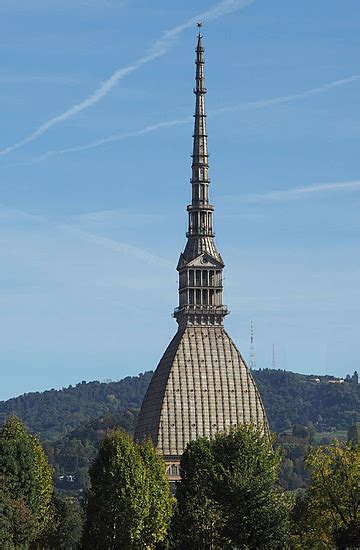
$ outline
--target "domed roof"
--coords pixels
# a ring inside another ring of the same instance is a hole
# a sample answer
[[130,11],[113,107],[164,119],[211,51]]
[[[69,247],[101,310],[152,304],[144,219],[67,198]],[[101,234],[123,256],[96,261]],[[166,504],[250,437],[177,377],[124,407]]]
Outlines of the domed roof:
[[180,328],[166,350],[155,372],[143,402],[136,429],[136,439],[140,440],[150,436],[159,452],[165,456],[181,456],[190,441],[202,436],[209,436],[239,424],[250,423],[263,426],[267,432],[268,426],[265,411],[258,391],[251,374],[234,343],[222,326],[189,326]]

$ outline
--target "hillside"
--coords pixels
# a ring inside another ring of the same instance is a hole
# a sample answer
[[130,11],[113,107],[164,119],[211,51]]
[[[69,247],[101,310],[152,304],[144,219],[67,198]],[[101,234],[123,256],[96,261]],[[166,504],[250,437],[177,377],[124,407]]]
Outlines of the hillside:
[[70,432],[78,428],[81,424],[109,413],[121,413],[127,409],[139,409],[152,375],[151,371],[134,377],[127,377],[117,382],[101,383],[97,381],[80,383],[75,386],[70,386],[61,390],[51,390],[43,392],[30,393],[5,401],[0,402],[0,425],[4,423],[6,417],[10,414],[16,414],[27,426],[34,433],[39,433],[42,440],[47,441],[52,441],[60,439]]
[[357,382],[357,376],[347,377],[344,382],[332,376],[310,376],[279,370],[265,369],[253,372],[266,409],[272,430],[279,432],[286,430],[295,424],[307,425],[311,423],[318,432],[337,430],[345,430],[360,420],[360,386]]
[[67,492],[77,492],[87,486],[89,481],[88,471],[91,464],[96,455],[98,448],[100,442],[108,432],[120,427],[128,432],[133,433],[135,426],[137,415],[137,410],[128,409],[119,413],[109,413],[96,419],[83,423],[77,428],[58,440],[53,442],[45,442],[44,447],[50,462],[54,469],[54,478],[56,488]]
[[[128,377],[118,382],[101,383],[97,382],[82,383],[60,390],[52,390],[41,393],[30,393],[0,403],[0,425],[11,412],[20,417],[32,432],[39,433],[54,471],[56,489],[78,496],[88,484],[88,469],[97,451],[99,443],[108,431],[120,427],[131,433],[134,431],[137,415],[152,375],[151,371],[134,377]],[[281,475],[281,485],[288,490],[305,486],[308,481],[303,462],[310,440],[319,442],[337,436],[346,437],[346,430],[360,419],[360,385],[349,377],[343,382],[332,377],[315,377],[277,370],[264,369],[252,371],[263,399],[272,430],[279,433],[287,431],[277,439],[282,448],[283,456]],[[299,426],[309,426],[299,430]]]
[[[33,433],[39,433],[43,441],[56,441],[76,429],[82,424],[105,415],[121,413],[129,409],[139,409],[152,375],[151,371],[132,377],[127,377],[117,382],[101,383],[96,381],[88,383],[84,382],[59,390],[51,390],[43,392],[29,393],[0,403],[0,425],[11,412],[18,415]],[[320,377],[308,376],[280,370],[263,369],[252,371],[263,399],[272,430],[280,433],[295,424],[307,425],[311,422],[317,431],[346,430],[360,419],[360,385],[355,383],[350,377],[342,383],[332,377]]]

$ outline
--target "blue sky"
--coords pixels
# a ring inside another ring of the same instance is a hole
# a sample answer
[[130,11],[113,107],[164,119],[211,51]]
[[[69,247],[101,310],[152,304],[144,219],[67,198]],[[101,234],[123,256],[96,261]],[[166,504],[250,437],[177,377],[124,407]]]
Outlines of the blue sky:
[[208,130],[217,242],[226,264],[225,300],[231,311],[225,325],[246,358],[249,354],[250,322],[254,322],[257,367],[271,366],[274,341],[277,367],[305,373],[329,373],[341,376],[358,368],[359,308],[360,169],[359,164],[360,122],[360,6],[358,0],[339,1],[229,0],[170,3],[163,0],[2,0],[0,4],[0,45],[2,53],[0,80],[1,133],[0,138],[0,398],[92,379],[114,379],[154,368],[177,327],[170,314],[177,303],[177,258],[185,243],[186,207],[190,197],[191,116],[193,112],[195,22],[201,15],[205,23]]

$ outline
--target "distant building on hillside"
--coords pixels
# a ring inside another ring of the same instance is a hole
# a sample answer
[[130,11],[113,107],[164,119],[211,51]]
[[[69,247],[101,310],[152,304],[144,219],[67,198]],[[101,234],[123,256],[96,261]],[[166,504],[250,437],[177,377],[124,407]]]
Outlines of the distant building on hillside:
[[215,245],[213,227],[213,207],[209,202],[209,182],[205,103],[204,52],[202,36],[199,32],[196,53],[196,85],[194,91],[196,98],[194,125],[192,165],[192,200],[188,208],[188,222],[187,243],[177,265],[179,276],[179,306],[175,309],[174,316],[179,326],[176,334],[166,350],[155,372],[143,402],[136,429],[136,440],[150,436],[166,463],[169,479],[174,481],[179,478],[179,464],[181,456],[190,441],[202,436],[209,436],[237,425],[250,422],[269,430],[263,405],[252,375],[240,353],[223,326],[224,318],[229,312],[223,301],[223,260]]

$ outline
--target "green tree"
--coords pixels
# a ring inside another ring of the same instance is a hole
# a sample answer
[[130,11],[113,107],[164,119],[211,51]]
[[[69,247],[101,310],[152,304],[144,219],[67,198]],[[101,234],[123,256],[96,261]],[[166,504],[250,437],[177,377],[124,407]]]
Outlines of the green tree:
[[14,547],[13,542],[13,534],[12,527],[13,513],[10,496],[4,485],[3,479],[0,479],[0,548],[9,549]]
[[154,446],[149,440],[138,446],[138,449],[145,468],[144,491],[143,496],[147,498],[147,511],[141,538],[144,547],[149,548],[155,547],[156,543],[165,539],[169,528],[173,505],[173,500],[170,495],[168,479],[166,475],[165,464],[159,457]]
[[0,537],[9,539],[8,548],[26,548],[32,543],[43,535],[52,519],[52,513],[51,502],[53,490],[52,479],[52,471],[48,463],[43,449],[37,437],[29,434],[22,423],[15,417],[10,417],[0,432],[0,505],[5,513],[5,519],[0,524]]
[[358,422],[352,426],[348,429],[348,433],[347,435],[348,441],[350,441],[353,445],[357,445],[360,444],[360,422]]
[[273,448],[268,436],[262,430],[252,426],[240,426],[227,433],[218,434],[210,440],[200,439],[190,443],[187,447],[181,461],[181,479],[177,488],[177,499],[178,503],[174,520],[174,530],[178,548],[221,549],[225,548],[262,549],[283,548],[286,541],[288,529],[288,512],[284,495],[276,486],[279,470],[280,458]]
[[212,442],[206,438],[201,438],[189,443],[181,459],[181,482],[177,483],[176,494],[176,503],[172,529],[177,548],[220,548],[221,540],[220,532],[222,527],[223,519],[220,506],[212,488],[215,476],[215,459]]
[[54,518],[53,523],[45,540],[44,547],[52,549],[76,550],[80,548],[85,517],[84,510],[77,500],[70,497],[60,496],[55,496],[53,501],[54,513]]
[[142,447],[135,444],[130,436],[121,431],[117,431],[104,438],[97,457],[90,471],[91,486],[87,503],[87,517],[83,539],[85,548],[109,550],[113,549],[132,550],[138,548],[154,548],[156,542],[160,542],[165,536],[171,513],[171,498],[168,484],[164,484],[165,473],[159,457],[150,448],[150,444],[146,444]]
[[307,427],[297,424],[293,425],[292,434],[295,437],[300,438],[307,439],[309,435],[309,432]]
[[296,505],[294,516],[295,530],[295,538],[302,547],[327,548],[338,548],[343,549],[360,545],[360,446],[336,441],[332,444],[327,446],[320,446],[312,450],[306,460],[306,464],[311,470],[311,482],[304,498]]

